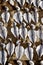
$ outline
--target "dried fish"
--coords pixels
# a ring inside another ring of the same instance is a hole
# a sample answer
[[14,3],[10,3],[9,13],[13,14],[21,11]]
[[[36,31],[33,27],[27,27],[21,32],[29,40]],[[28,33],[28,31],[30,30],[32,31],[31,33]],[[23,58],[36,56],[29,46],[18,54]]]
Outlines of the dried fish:
[[6,51],[2,49],[1,51],[0,49],[0,62],[2,65],[6,65],[5,64],[7,60],[7,52]]
[[1,16],[4,23],[7,22],[8,23],[10,17],[10,13],[6,11],[2,13]]
[[17,47],[16,45],[15,52],[17,59],[21,59],[24,53],[24,48],[22,46],[18,45]]
[[27,12],[25,14],[24,12],[23,18],[24,16],[24,20],[27,22],[25,23],[31,23],[31,14]]
[[7,52],[8,50],[8,55],[10,55],[10,56],[14,53],[15,45],[14,43],[10,42],[6,45]]
[[21,24],[23,20],[22,13],[20,10],[19,12],[16,12],[13,16],[13,20],[14,18],[16,22],[20,24]]
[[2,25],[0,25],[0,37],[2,37],[4,39],[8,38],[7,37],[7,31],[6,27],[5,27]]
[[23,23],[19,30],[19,35],[20,33],[21,38],[26,39],[27,35],[27,27],[26,29]]
[[28,36],[30,40],[32,43],[36,42],[37,38],[36,40],[36,31],[32,29],[28,31]]
[[42,45],[38,45],[36,49],[36,51],[39,57],[41,57],[43,54],[43,43]]
[[28,60],[32,60],[33,58],[33,47],[32,49],[29,45],[28,48],[25,49],[25,54],[28,59]]
[[37,11],[36,12],[36,8],[34,12],[32,10],[31,14],[32,12],[31,17],[31,19],[34,21],[32,22],[38,23],[39,17],[39,15]]
[[15,23],[14,22],[12,29],[11,27],[11,31],[14,36],[15,37],[19,37],[19,30]]

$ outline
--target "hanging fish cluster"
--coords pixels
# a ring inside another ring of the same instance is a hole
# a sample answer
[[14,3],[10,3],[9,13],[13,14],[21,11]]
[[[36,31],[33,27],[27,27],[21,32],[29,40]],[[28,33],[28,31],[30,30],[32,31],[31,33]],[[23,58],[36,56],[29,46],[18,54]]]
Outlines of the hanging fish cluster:
[[[7,65],[5,64],[12,65],[26,65],[24,64],[29,65],[38,65],[39,62],[39,65],[43,65],[43,0],[0,0],[0,64],[3,65]],[[24,61],[25,63],[26,64],[23,63]]]

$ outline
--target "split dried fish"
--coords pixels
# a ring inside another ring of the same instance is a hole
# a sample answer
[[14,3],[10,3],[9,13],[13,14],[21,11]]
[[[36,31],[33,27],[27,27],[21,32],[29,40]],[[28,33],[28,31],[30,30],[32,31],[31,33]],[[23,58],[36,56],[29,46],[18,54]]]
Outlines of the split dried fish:
[[27,12],[28,13],[24,13],[23,17],[26,22],[27,23],[31,23],[31,14]]
[[6,46],[7,52],[8,50],[8,55],[10,55],[11,56],[14,52],[15,48],[15,44],[11,42],[9,42]]
[[36,31],[32,29],[28,31],[28,36],[31,42],[33,43],[37,41],[36,32]]
[[20,24],[21,24],[23,20],[22,13],[20,10],[19,12],[16,12],[13,16],[13,20],[14,18],[16,22]]
[[33,58],[33,47],[32,49],[29,45],[28,48],[25,49],[25,54],[28,59],[28,60],[32,60]]
[[6,51],[2,49],[1,51],[0,49],[0,62],[2,65],[6,65],[5,64],[7,60],[7,52]]
[[7,37],[7,28],[5,27],[1,24],[0,25],[0,37],[3,37],[1,38],[6,39]]
[[36,49],[36,51],[39,57],[41,57],[43,54],[43,43],[42,45],[38,45]]
[[21,38],[26,39],[27,35],[27,27],[26,29],[23,23],[19,30],[19,35],[20,33]]
[[32,10],[31,14],[32,12],[31,17],[33,18],[30,18],[34,21],[32,22],[38,23],[39,17],[39,15],[37,11],[35,9],[34,13]]
[[11,31],[14,36],[15,37],[19,37],[19,30],[15,23],[14,22],[12,29],[11,27]]
[[22,46],[18,45],[17,47],[16,45],[15,52],[17,59],[21,59],[24,53],[24,48]]
[[7,11],[6,11],[2,13],[1,16],[4,23],[7,22],[7,24],[10,18],[10,13]]

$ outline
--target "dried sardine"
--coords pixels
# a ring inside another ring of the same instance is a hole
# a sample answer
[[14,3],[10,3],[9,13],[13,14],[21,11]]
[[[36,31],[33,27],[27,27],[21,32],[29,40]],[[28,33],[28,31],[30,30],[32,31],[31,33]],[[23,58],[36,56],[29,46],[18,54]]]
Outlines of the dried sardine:
[[24,13],[23,17],[25,18],[23,19],[27,22],[25,23],[31,23],[31,14],[27,12],[28,13]]
[[33,58],[33,48],[31,48],[30,46],[25,49],[25,54],[28,59],[28,60],[32,60]]
[[10,17],[10,13],[6,11],[2,13],[1,16],[4,23],[7,22],[8,23]]
[[32,29],[28,31],[28,36],[30,40],[32,43],[36,42],[36,31]]
[[22,46],[18,45],[17,47],[16,45],[15,52],[17,59],[21,59],[24,53],[24,48]]
[[25,28],[24,23],[20,28],[19,31],[20,35],[24,40],[27,36],[27,28]]
[[11,31],[14,36],[15,37],[19,37],[19,30],[17,26],[16,26],[14,22],[12,29],[11,27]]
[[42,45],[38,45],[36,49],[36,51],[39,57],[41,57],[43,54],[43,43]]
[[8,38],[7,37],[7,31],[6,27],[5,27],[2,25],[0,25],[0,37],[2,37],[4,39]]
[[0,62],[2,65],[6,65],[5,64],[7,60],[7,52],[6,51],[2,49],[1,51],[0,49]]
[[16,12],[13,16],[13,20],[14,18],[16,22],[20,24],[21,24],[23,20],[22,13],[23,12],[18,11],[20,12]]
[[14,53],[15,45],[14,43],[10,42],[6,45],[7,52],[8,50],[8,55],[10,55],[10,56]]

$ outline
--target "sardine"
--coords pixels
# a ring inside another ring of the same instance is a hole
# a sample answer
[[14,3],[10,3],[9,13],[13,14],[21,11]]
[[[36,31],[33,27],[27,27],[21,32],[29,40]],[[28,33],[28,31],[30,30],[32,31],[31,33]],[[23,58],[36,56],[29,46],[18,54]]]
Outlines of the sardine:
[[27,30],[24,25],[24,24],[20,27],[19,32],[21,33],[19,33],[21,37],[21,38],[25,39],[27,36]]
[[7,52],[6,51],[2,49],[1,51],[0,49],[0,62],[2,65],[6,65],[5,64],[7,60]]
[[8,38],[7,37],[7,31],[6,27],[5,27],[2,25],[0,25],[0,37],[2,37],[4,39]]
[[23,12],[16,12],[13,16],[13,20],[14,18],[16,22],[20,24],[21,24],[23,20],[22,13]]
[[33,47],[32,49],[29,45],[29,47],[25,49],[25,54],[28,59],[28,60],[32,60],[33,58]]
[[12,29],[11,27],[11,31],[14,36],[15,37],[19,37],[19,30],[17,26],[16,26],[14,22]]
[[15,51],[16,57],[17,59],[21,59],[24,53],[24,48],[22,46],[18,45],[17,47],[16,45]]
[[8,55],[10,55],[10,56],[14,53],[15,45],[14,43],[10,42],[6,45],[7,52],[8,50]]
[[36,51],[39,57],[41,57],[43,54],[43,43],[42,45],[38,45],[36,49]]

